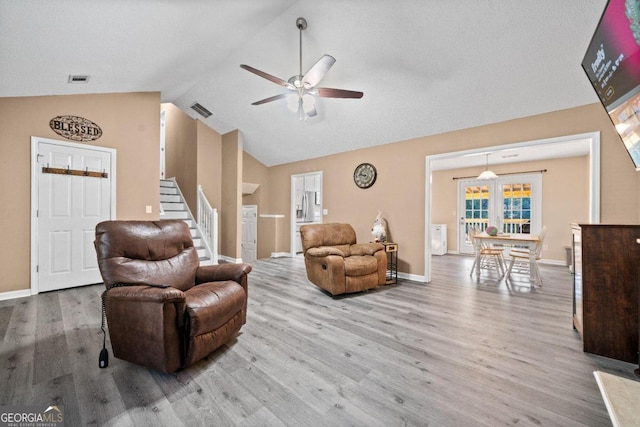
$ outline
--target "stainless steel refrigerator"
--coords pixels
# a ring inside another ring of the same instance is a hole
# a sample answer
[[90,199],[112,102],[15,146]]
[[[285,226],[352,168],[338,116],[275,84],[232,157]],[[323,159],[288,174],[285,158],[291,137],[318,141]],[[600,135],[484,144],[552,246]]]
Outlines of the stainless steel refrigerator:
[[302,199],[297,207],[297,222],[318,222],[321,220],[320,203],[319,197],[321,193],[313,191],[304,191],[302,194]]

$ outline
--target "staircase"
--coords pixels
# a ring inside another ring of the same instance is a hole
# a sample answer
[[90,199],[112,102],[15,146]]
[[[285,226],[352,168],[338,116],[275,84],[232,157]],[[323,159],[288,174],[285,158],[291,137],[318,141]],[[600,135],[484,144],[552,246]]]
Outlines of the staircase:
[[208,250],[203,241],[195,221],[188,207],[176,182],[172,179],[160,180],[160,199],[161,209],[160,220],[175,219],[181,219],[186,222],[190,230],[193,241],[200,259],[200,265],[210,265],[213,263],[210,251]]

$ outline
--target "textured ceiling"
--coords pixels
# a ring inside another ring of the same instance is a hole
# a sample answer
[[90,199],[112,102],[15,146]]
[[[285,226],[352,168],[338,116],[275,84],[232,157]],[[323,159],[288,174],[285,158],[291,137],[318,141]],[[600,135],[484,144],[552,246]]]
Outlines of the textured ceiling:
[[[163,102],[172,102],[192,117],[201,119],[221,134],[238,129],[244,134],[244,149],[268,166],[527,116],[597,102],[597,98],[579,64],[607,0],[538,0],[530,2],[483,0],[418,1],[414,0],[298,0],[82,0],[0,1],[0,93],[2,97],[111,92],[160,91]],[[306,17],[309,26],[303,33],[303,73],[325,53],[338,60],[319,85],[365,92],[362,99],[318,99],[318,116],[303,122],[288,110],[284,100],[254,107],[250,103],[282,92],[282,88],[238,67],[247,64],[285,80],[297,73],[299,41],[295,21],[298,16]],[[214,114],[204,120],[189,108],[196,100]],[[67,84],[68,74],[90,74],[88,84]]]

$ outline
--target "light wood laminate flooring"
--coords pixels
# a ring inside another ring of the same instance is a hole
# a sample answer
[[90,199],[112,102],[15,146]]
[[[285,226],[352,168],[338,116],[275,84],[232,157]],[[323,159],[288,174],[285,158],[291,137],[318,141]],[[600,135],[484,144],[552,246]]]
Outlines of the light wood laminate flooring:
[[510,286],[486,276],[479,280],[469,277],[472,257],[448,255],[433,258],[433,281],[427,284],[401,280],[397,284],[358,294],[333,298],[307,281],[302,258],[263,259],[255,263],[249,277],[250,292],[247,323],[235,340],[194,366],[171,376],[160,373],[110,357],[108,369],[98,369],[98,356],[102,343],[100,308],[101,284],[0,302],[0,405],[62,405],[66,426],[202,426],[604,426],[611,425],[592,372],[598,370],[632,378],[635,365],[583,353],[582,342],[572,327],[571,275],[566,267],[542,266],[543,287],[532,292],[528,286]]

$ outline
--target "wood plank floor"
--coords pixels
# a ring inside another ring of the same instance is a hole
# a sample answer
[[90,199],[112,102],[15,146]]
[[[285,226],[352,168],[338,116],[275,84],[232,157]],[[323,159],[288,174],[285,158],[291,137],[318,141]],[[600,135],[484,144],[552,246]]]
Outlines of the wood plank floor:
[[605,426],[611,424],[592,373],[596,369],[633,379],[635,365],[583,353],[580,338],[571,326],[571,276],[565,267],[543,266],[544,287],[533,291],[527,286],[509,286],[488,278],[477,281],[469,276],[472,258],[450,255],[433,258],[433,282],[426,284],[407,281],[356,295],[332,298],[307,281],[301,258],[283,258],[257,261],[251,274],[248,321],[234,341],[191,368],[173,375],[161,374],[111,357],[108,369],[99,369],[101,285],[44,293],[37,296],[0,302],[0,405],[62,405],[67,426],[109,425],[114,426],[449,426]]

